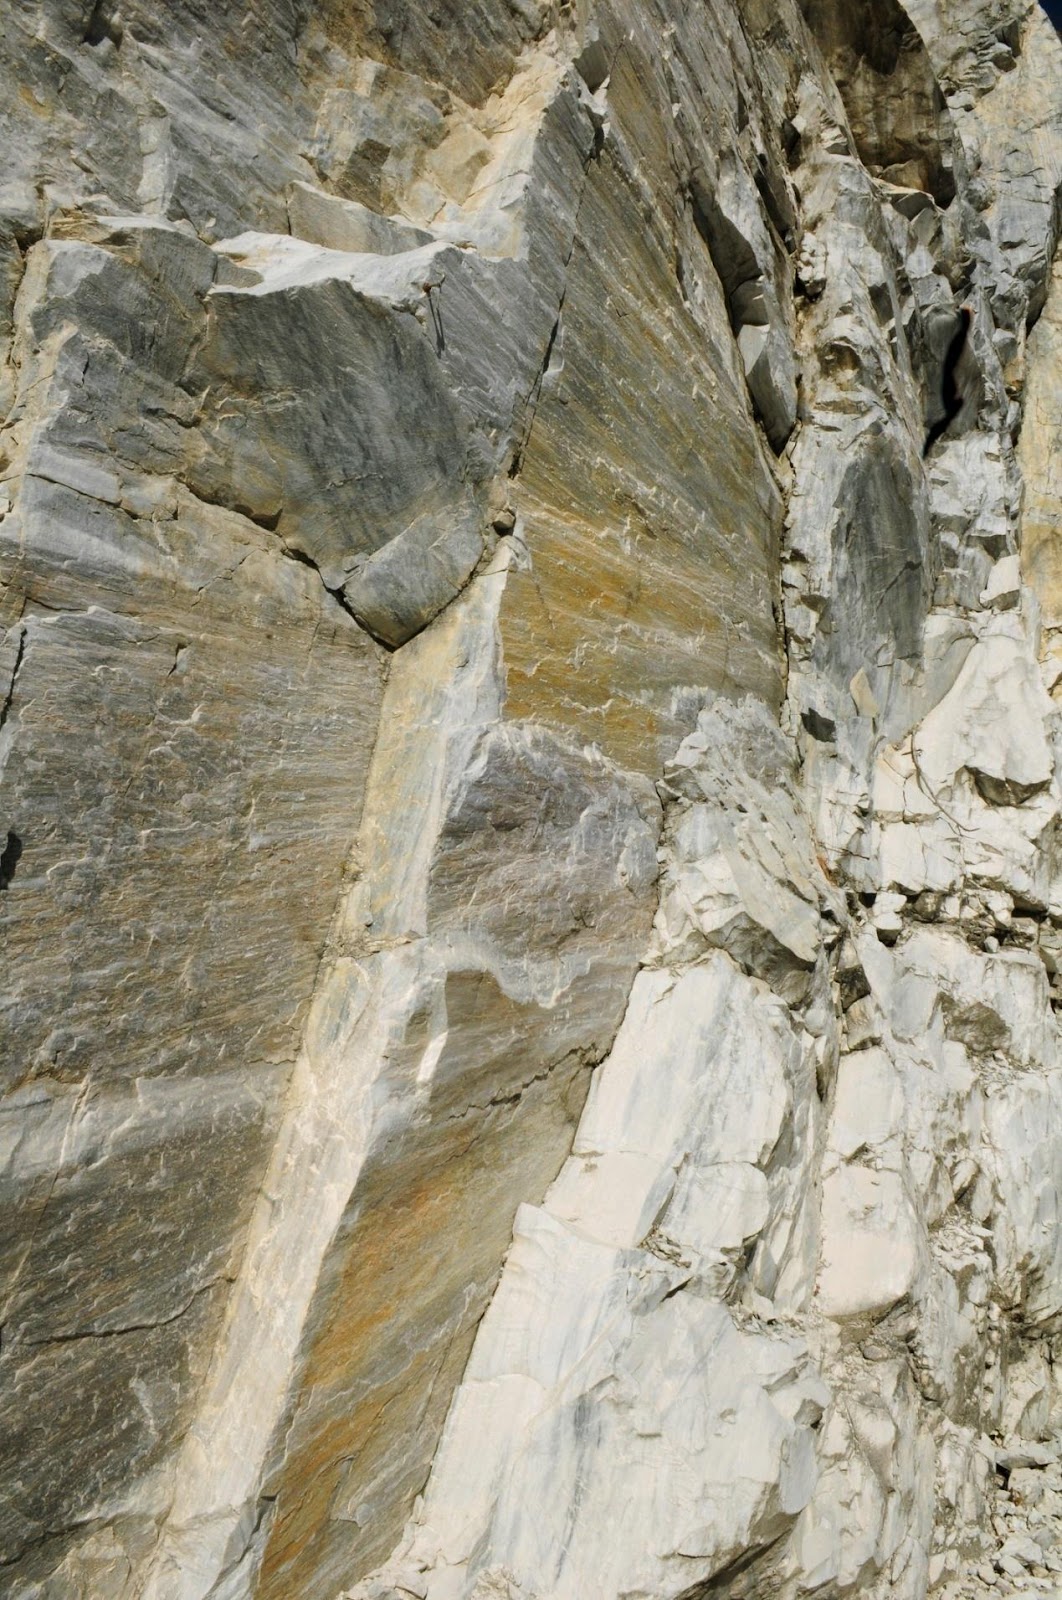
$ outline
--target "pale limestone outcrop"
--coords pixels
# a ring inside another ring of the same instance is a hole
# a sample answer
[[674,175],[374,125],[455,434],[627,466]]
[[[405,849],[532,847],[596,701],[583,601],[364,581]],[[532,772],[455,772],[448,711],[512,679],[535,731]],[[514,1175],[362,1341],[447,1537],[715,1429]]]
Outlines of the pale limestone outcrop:
[[1033,0],[736,0],[319,4],[273,0],[255,9],[53,0],[8,8],[0,234],[0,904],[4,961],[1,1588],[21,1600],[504,1600],[978,1596],[1061,1573],[1062,1085],[1056,1013],[1062,964],[1055,580],[1062,44]]

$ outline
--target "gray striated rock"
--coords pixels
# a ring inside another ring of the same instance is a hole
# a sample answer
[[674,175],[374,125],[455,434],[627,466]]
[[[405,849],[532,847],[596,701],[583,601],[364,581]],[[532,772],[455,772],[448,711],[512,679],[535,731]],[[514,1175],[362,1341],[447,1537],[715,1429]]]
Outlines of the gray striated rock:
[[[1034,0],[441,2],[269,0],[255,8],[9,0],[1,42],[6,173],[0,188],[0,1147],[2,1151],[0,1589],[19,1600],[580,1600],[1046,1594],[1062,1579],[1059,975],[1062,970],[1055,576],[1062,44]],[[945,363],[966,306],[961,405],[940,437]]]

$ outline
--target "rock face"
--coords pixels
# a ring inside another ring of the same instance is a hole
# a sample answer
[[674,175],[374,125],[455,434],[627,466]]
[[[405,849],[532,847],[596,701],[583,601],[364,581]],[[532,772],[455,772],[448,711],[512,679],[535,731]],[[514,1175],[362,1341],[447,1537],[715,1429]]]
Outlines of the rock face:
[[253,6],[9,0],[0,37],[6,169],[0,188],[0,1120],[5,1225],[0,1253],[0,1590],[18,1600],[747,1600],[1062,1592],[1062,986],[1062,427],[1062,41],[1034,0],[437,0],[267,0]]

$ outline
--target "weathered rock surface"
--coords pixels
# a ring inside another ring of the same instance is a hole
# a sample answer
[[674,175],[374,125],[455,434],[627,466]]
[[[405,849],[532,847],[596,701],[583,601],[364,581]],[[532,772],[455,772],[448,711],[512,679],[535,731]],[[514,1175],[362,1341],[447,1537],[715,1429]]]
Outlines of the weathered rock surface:
[[115,4],[9,0],[0,37],[5,174],[0,186],[0,1126],[5,1227],[0,1255],[0,1590],[14,1600],[747,1600],[1062,1592],[1062,1075],[1056,1014],[1062,984],[1062,487],[1060,468],[1062,42],[1034,0],[526,0]]

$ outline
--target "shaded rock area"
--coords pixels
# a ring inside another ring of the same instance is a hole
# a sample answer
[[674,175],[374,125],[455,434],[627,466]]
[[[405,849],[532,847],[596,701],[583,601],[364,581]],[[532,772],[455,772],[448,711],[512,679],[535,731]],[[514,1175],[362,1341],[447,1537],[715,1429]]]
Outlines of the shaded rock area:
[[0,1592],[16,1600],[832,1600],[1062,1594],[1062,856],[1062,482],[1060,472],[1062,41],[1034,0],[436,0],[264,0],[259,6],[7,0],[0,43],[0,891]]
[[955,163],[957,148],[951,116],[924,41],[910,15],[899,0],[802,0],[802,9],[842,97],[858,153],[869,171],[895,184],[928,194],[945,210],[956,196]]

